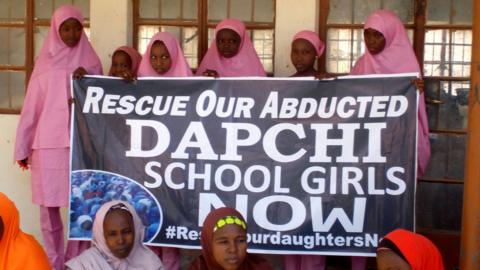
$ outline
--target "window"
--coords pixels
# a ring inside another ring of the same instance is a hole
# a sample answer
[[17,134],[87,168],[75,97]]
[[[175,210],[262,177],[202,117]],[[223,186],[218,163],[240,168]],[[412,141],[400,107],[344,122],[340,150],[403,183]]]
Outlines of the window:
[[134,0],[134,7],[134,39],[139,52],[143,54],[151,37],[158,31],[167,31],[174,34],[180,42],[186,58],[191,68],[196,68],[211,42],[214,28],[218,22],[225,18],[234,18],[244,21],[256,50],[267,72],[273,73],[274,29],[274,14],[275,0]]
[[326,39],[327,49],[325,55],[325,67],[320,67],[320,70],[326,70],[327,72],[340,74],[349,73],[351,68],[359,57],[364,53],[365,49],[363,41],[363,24],[367,17],[375,10],[383,8],[396,12],[405,24],[410,38],[413,39],[413,31],[412,29],[414,0],[372,0],[368,1],[360,0],[322,0],[320,5],[329,7],[328,12],[328,18],[325,25],[320,27],[320,29],[326,29]]
[[[423,71],[426,85],[425,92],[430,132],[431,156],[427,172],[418,183],[417,196],[417,227],[441,230],[460,231],[461,209],[463,195],[464,161],[466,145],[466,132],[470,71],[472,48],[472,0],[368,0],[320,0],[320,18],[329,18],[321,20],[319,24],[320,36],[326,40],[327,48],[325,56],[321,59],[319,70],[335,73],[348,73],[359,56],[364,52],[362,24],[367,16],[376,9],[381,8],[389,9],[397,13],[404,23]],[[457,209],[454,211],[444,211],[444,209]]]
[[[67,1],[43,0],[24,0],[20,1],[6,0],[0,0],[0,39],[4,45],[0,46],[0,113],[19,113],[22,106],[26,87],[30,75],[33,69],[34,60],[41,48],[43,41],[47,34],[50,22],[50,17],[55,9],[64,4],[73,4],[79,7],[87,20],[89,16],[89,0],[71,0]],[[88,35],[88,27],[86,31]]]

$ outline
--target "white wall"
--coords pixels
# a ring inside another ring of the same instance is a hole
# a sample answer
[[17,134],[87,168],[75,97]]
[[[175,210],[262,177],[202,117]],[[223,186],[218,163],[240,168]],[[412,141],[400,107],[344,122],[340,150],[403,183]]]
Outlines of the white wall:
[[108,73],[110,66],[112,53],[117,47],[127,45],[132,47],[132,39],[133,21],[131,0],[90,0],[90,14],[91,36],[91,42],[102,62],[104,74]]
[[[18,115],[0,115],[0,191],[5,193],[15,202],[20,212],[22,229],[26,232],[34,235],[38,240],[42,241],[39,222],[39,211],[37,206],[31,203],[30,175],[28,171],[22,172],[13,162],[13,152],[16,128],[19,119]],[[120,45],[132,45],[132,35],[131,0],[91,0],[90,22],[92,43],[102,61],[105,73],[110,67],[111,52]],[[294,73],[289,59],[291,39],[296,32],[305,29],[315,30],[317,26],[317,0],[302,0],[302,5],[298,5],[299,0],[279,0],[276,5],[275,54],[275,76],[288,76]],[[65,218],[65,209],[62,214]]]
[[11,200],[15,202],[20,213],[20,222],[22,230],[35,236],[39,240],[43,239],[41,237],[39,223],[39,208],[31,203],[30,174],[28,171],[23,171],[13,163],[13,153],[16,128],[19,117],[18,115],[0,115],[0,125],[1,129],[0,136],[0,191],[6,194]]

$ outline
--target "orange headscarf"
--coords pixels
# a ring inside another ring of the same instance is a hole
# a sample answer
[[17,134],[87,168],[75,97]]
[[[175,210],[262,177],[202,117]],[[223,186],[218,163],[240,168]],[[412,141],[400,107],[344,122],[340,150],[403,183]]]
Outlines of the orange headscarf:
[[423,236],[403,229],[397,229],[385,235],[384,239],[388,239],[396,246],[413,270],[444,270],[442,257],[439,251],[436,247],[430,240]]
[[35,238],[22,232],[19,227],[19,213],[13,202],[0,191],[0,216],[3,222],[4,231],[0,243],[0,269],[18,270],[23,269],[51,270],[46,254]]

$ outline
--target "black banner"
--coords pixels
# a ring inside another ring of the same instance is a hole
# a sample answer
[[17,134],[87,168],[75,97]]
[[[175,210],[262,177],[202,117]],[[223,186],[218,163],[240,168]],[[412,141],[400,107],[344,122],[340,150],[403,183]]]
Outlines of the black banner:
[[303,254],[373,255],[381,237],[396,228],[414,229],[414,196],[416,172],[416,93],[412,73],[401,76],[339,79],[328,81],[284,79],[141,79],[133,83],[110,77],[88,77],[73,82],[75,102],[72,120],[70,239],[88,239],[91,235],[91,222],[101,204],[114,198],[129,201],[135,208],[146,227],[145,241],[154,245],[198,248],[201,224],[211,209],[223,206],[236,207],[245,217],[248,224],[249,251],[262,253]]

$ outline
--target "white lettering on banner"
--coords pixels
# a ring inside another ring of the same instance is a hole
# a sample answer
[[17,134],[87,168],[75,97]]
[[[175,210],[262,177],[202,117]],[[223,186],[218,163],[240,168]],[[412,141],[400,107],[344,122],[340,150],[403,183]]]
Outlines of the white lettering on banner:
[[[165,125],[160,122],[151,120],[139,120],[127,119],[126,124],[130,127],[131,131],[130,144],[130,149],[126,151],[126,157],[152,157],[161,155],[168,147],[170,143],[170,134],[169,130]],[[157,143],[152,149],[146,150],[142,149],[142,132],[146,127],[152,128],[155,132],[158,138],[162,135],[162,139],[158,139],[157,138]]]
[[[210,212],[214,209],[225,207],[224,201],[223,203],[216,193],[199,193],[198,225],[200,228],[203,224],[205,219]],[[234,197],[236,198],[235,207],[242,215],[248,223],[248,214],[247,210],[248,204],[248,195],[242,194],[238,194]]]
[[[377,179],[375,167],[368,167],[366,177],[360,168],[347,166],[342,168],[332,167],[312,166],[305,169],[302,173],[300,181],[302,189],[307,193],[313,195],[317,195],[324,194],[327,189],[327,184],[329,185],[328,194],[334,195],[337,194],[337,181],[341,186],[342,190],[341,194],[346,195],[364,195],[365,193],[369,195],[383,195],[386,193],[393,196],[397,196],[403,194],[406,189],[406,185],[405,180],[394,175],[395,173],[402,174],[405,178],[405,170],[400,167],[391,167],[386,170],[385,178]],[[365,191],[361,183],[367,181],[367,190]],[[387,185],[392,182],[397,188],[393,189]],[[351,192],[350,186],[352,187],[355,192]]]
[[[220,156],[221,160],[242,161],[242,156],[238,154],[238,146],[252,146],[260,140],[261,136],[261,131],[256,125],[248,123],[222,123],[222,128],[226,129],[225,153]],[[240,131],[244,131],[248,134],[244,139],[240,139]]]
[[[175,151],[171,153],[171,157],[175,159],[188,159],[190,154],[186,153],[186,148],[198,148],[200,151],[196,156],[197,159],[210,160],[218,160],[218,155],[214,151],[209,140],[204,127],[202,123],[198,122],[192,121],[188,126],[179,144]],[[195,137],[196,140],[192,139]]]
[[[280,123],[272,126],[265,131],[263,138],[260,130],[256,125],[248,123],[222,123],[222,127],[225,131],[225,153],[219,155],[213,148],[206,130],[202,122],[191,121],[187,127],[175,150],[171,154],[172,159],[191,159],[188,149],[197,149],[195,158],[201,160],[243,161],[242,156],[238,154],[240,148],[256,147],[261,138],[264,153],[276,162],[289,163],[300,159],[308,152],[301,147],[294,153],[280,153],[276,142],[283,134],[290,133],[296,134],[299,142],[307,138],[303,124]],[[332,157],[328,152],[328,147],[337,146],[341,147],[340,155],[334,158],[336,163],[359,163],[359,156],[354,155],[354,141],[356,132],[368,130],[368,155],[361,158],[364,162],[381,163],[386,161],[386,157],[381,154],[381,131],[386,128],[386,123],[342,123],[340,124],[310,124],[310,129],[314,131],[314,154],[308,158],[311,163],[332,163]],[[159,121],[147,120],[132,120],[127,120],[127,125],[131,125],[131,143],[130,150],[126,152],[128,157],[147,157],[160,156],[169,146],[171,138],[168,128]],[[157,145],[149,150],[142,150],[142,129],[150,126],[155,130]],[[327,135],[331,130],[342,130],[342,138],[329,138]]]
[[[256,224],[266,230],[283,232],[296,229],[300,227],[305,223],[307,215],[307,207],[310,206],[311,221],[312,227],[314,232],[326,232],[330,231],[335,222],[338,221],[345,231],[355,233],[362,232],[364,224],[366,205],[366,198],[362,197],[357,197],[353,199],[353,208],[352,219],[349,218],[344,209],[340,208],[333,208],[328,215],[324,215],[324,206],[321,197],[309,197],[309,204],[306,205],[296,197],[283,195],[272,195],[260,199],[253,204],[253,209],[251,216]],[[199,193],[199,216],[198,225],[201,226],[208,213],[213,209],[225,207],[225,204],[216,193]],[[279,203],[286,204],[290,207],[291,216],[288,217],[286,222],[279,224],[274,223],[268,219],[267,211],[270,206]],[[235,204],[229,206],[236,208],[246,218],[251,217],[247,211],[249,207],[248,195],[242,194],[236,194]]]
[[[408,99],[404,96],[364,96],[354,97],[350,96],[340,97],[323,97],[318,100],[310,98],[296,98],[286,97],[279,101],[278,92],[271,91],[258,118],[282,118],[280,119],[309,118],[316,115],[321,118],[327,119],[336,115],[341,118],[349,118],[355,116],[362,118],[366,117],[373,118],[398,117],[404,114],[408,108]],[[369,110],[366,109],[369,104],[371,105]]]
[[[212,90],[204,90],[199,96],[196,105],[196,110],[197,114],[201,117],[206,117],[214,113],[216,117],[224,118],[228,117],[241,118],[251,118],[251,110],[254,106],[255,102],[252,98],[242,97],[231,97],[227,99],[226,97],[217,97],[215,92]],[[228,106],[225,109],[225,104]]]
[[[282,166],[274,166],[273,170],[265,166],[259,165],[254,165],[247,167],[242,171],[238,166],[231,164],[225,164],[215,167],[209,163],[200,164],[175,162],[167,164],[162,175],[159,171],[161,164],[156,161],[146,163],[145,172],[153,181],[145,181],[144,185],[149,188],[159,188],[164,182],[169,188],[177,190],[182,189],[210,191],[216,189],[225,192],[234,192],[241,187],[253,193],[260,193],[269,190],[277,194],[290,194],[290,188],[281,185],[290,182],[282,178]],[[328,194],[334,195],[338,193],[336,184],[340,185],[342,195],[383,195],[400,196],[406,191],[405,170],[401,167],[395,167],[387,168],[384,177],[377,178],[375,167],[366,167],[366,176],[360,168],[351,166],[339,167],[332,167],[312,166],[306,168],[302,173],[300,179],[301,188],[308,194],[315,195]]]
[[310,201],[313,232],[328,232],[331,228],[337,219],[346,232],[362,232],[363,230],[365,216],[366,202],[366,198],[354,198],[353,215],[352,221],[350,221],[343,208],[333,208],[328,217],[324,219],[323,210],[322,197],[311,197]]

